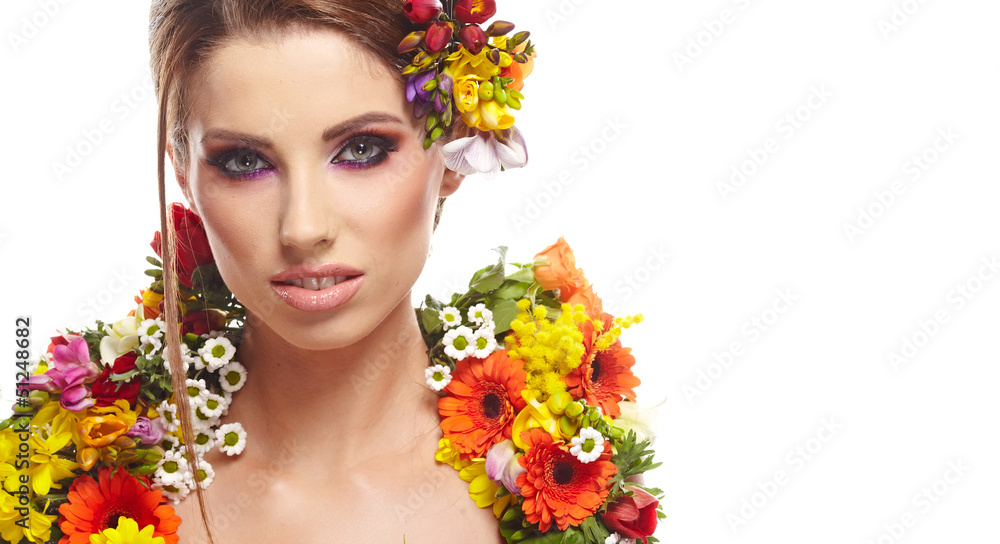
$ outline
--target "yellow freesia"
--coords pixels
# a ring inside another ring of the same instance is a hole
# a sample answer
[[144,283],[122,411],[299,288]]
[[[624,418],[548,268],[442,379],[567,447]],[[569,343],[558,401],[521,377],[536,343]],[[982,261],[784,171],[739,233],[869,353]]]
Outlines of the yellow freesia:
[[471,463],[460,458],[460,452],[454,448],[450,440],[446,438],[439,439],[439,447],[435,457],[437,461],[450,465],[457,470],[461,470]]
[[51,433],[47,438],[43,438],[37,434],[33,434],[29,441],[32,452],[27,472],[34,492],[39,495],[48,494],[51,488],[61,488],[59,481],[74,476],[74,471],[79,466],[73,461],[59,456],[58,452],[71,442],[72,436],[70,432]]
[[469,483],[469,495],[476,503],[478,507],[483,508],[492,506],[494,515],[499,519],[512,500],[512,495],[508,493],[498,497],[502,485],[491,480],[486,472],[484,458],[475,458],[470,465],[462,469],[459,474],[460,478]]

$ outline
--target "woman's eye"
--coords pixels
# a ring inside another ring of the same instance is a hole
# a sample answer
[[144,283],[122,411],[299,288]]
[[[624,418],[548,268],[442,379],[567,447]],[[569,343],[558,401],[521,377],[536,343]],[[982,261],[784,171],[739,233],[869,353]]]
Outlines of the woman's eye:
[[270,168],[270,164],[259,156],[257,152],[251,149],[237,149],[224,152],[208,161],[208,163],[215,167],[225,176],[240,179],[247,179],[255,176]]
[[373,138],[368,137],[351,140],[331,162],[334,164],[341,163],[353,163],[358,166],[373,166],[387,157],[388,146]]

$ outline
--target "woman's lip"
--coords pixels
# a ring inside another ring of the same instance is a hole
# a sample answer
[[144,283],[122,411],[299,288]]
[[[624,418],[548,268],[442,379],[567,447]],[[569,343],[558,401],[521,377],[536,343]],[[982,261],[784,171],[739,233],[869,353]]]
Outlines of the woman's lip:
[[283,283],[279,281],[272,281],[270,285],[275,292],[290,306],[304,312],[321,312],[330,310],[342,305],[351,299],[359,289],[364,281],[365,275],[358,275],[325,289],[317,290],[312,290]]
[[327,263],[327,264],[311,266],[301,265],[293,266],[271,277],[271,282],[283,282],[287,280],[294,280],[308,278],[317,278],[337,276],[358,276],[364,273],[356,268],[340,263]]

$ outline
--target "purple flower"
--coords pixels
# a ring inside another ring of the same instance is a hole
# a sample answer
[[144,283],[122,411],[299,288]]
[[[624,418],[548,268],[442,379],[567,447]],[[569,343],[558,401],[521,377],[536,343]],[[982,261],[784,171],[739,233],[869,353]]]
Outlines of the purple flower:
[[89,348],[84,338],[78,338],[66,345],[58,345],[54,347],[52,367],[42,375],[34,375],[29,378],[29,388],[35,390],[42,390],[52,393],[60,392],[60,403],[63,408],[70,411],[82,410],[93,406],[95,401],[90,396],[90,391],[85,384],[93,382],[100,374],[98,366],[90,360]]
[[432,94],[437,95],[437,90],[429,91],[423,89],[424,85],[435,77],[437,71],[432,70],[413,75],[408,78],[406,86],[406,100],[413,103],[413,114],[415,118],[423,118],[429,111],[431,107]]
[[515,168],[523,166],[528,160],[526,145],[522,135],[514,126],[508,129],[493,131],[478,131],[475,135],[450,142],[441,148],[444,154],[446,166],[459,174],[466,175],[477,173],[485,173],[488,178],[493,178],[503,168]]
[[165,431],[158,418],[152,420],[143,416],[139,416],[134,424],[126,434],[130,437],[135,438],[144,444],[149,445],[153,445],[159,443],[163,438]]

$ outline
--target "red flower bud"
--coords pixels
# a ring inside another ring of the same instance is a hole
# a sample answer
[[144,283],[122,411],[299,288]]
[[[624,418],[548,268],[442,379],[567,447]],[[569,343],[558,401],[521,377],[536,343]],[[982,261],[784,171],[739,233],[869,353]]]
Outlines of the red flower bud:
[[438,0],[407,0],[404,4],[404,15],[411,21],[415,23],[422,24],[427,23],[436,18],[442,12],[443,8],[442,3]]
[[463,46],[473,54],[478,54],[487,41],[486,34],[478,24],[470,24],[462,27],[459,32],[459,37]]
[[605,525],[611,530],[626,538],[641,539],[646,543],[655,530],[658,520],[656,510],[659,501],[646,491],[633,486],[626,486],[626,489],[633,492],[632,496],[623,496],[610,505],[607,510],[602,516]]
[[429,51],[435,53],[445,49],[452,38],[453,34],[453,27],[450,23],[444,22],[435,22],[428,27],[425,36],[425,42]]
[[495,14],[496,10],[495,0],[458,0],[455,6],[454,12],[457,19],[464,23],[480,24],[485,22]]
[[[215,262],[201,218],[179,203],[172,203],[170,211],[173,216],[177,247],[177,272],[180,283],[189,288],[193,287],[192,280],[192,274],[197,267]],[[151,245],[156,254],[162,258],[162,240],[161,233],[157,230]]]

